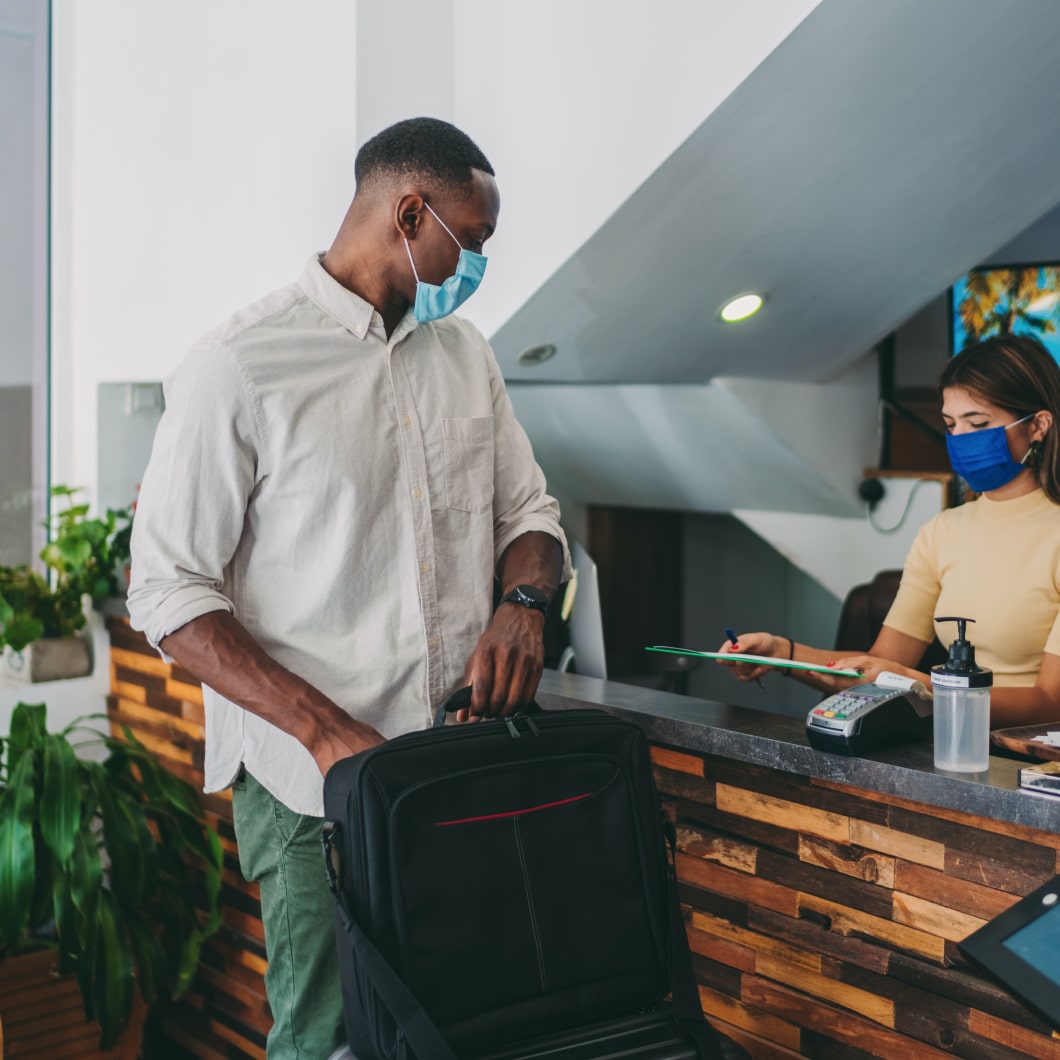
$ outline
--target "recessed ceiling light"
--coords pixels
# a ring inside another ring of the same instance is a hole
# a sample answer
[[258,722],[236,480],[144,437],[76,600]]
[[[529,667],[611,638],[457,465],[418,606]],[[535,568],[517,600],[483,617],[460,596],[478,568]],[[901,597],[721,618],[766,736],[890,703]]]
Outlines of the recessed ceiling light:
[[556,352],[556,347],[552,344],[539,344],[522,351],[517,358],[519,364],[526,366],[534,366],[542,363],[548,360],[554,356]]
[[719,315],[722,320],[728,322],[736,322],[748,318],[759,310],[763,303],[764,297],[756,293],[746,293],[729,300],[719,311]]

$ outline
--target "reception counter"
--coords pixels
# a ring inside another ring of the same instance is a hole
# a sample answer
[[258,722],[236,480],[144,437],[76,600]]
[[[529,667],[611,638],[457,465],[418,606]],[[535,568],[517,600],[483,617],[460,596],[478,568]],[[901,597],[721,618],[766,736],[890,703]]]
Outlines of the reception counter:
[[[547,710],[597,705],[637,722],[651,739],[658,785],[678,832],[678,875],[703,1006],[712,1019],[758,1058],[944,1058],[1060,1058],[1060,1034],[962,960],[955,943],[1060,871],[1060,802],[1016,791],[1017,761],[993,758],[989,774],[963,777],[935,772],[929,745],[897,747],[857,759],[811,750],[800,720],[595,679],[546,672],[537,699]],[[264,957],[256,891],[239,877],[226,797],[205,796],[206,811],[226,842],[225,929],[210,943],[196,990],[164,1023],[165,1035],[191,1055],[205,1057],[261,1057],[269,1020],[261,979]],[[202,695],[188,676],[165,664],[125,622],[113,620],[110,712],[114,724],[127,724],[175,771],[201,786]]]
[[1060,871],[1060,801],[1017,791],[1018,761],[992,757],[989,773],[962,776],[934,771],[931,745],[901,745],[857,759],[811,750],[801,720],[564,674],[546,674],[538,699],[545,708],[600,705],[641,725],[653,744],[657,783],[678,829],[678,873],[704,1010],[757,1057],[1060,1057],[1060,1036],[1005,991],[964,963],[954,944]]

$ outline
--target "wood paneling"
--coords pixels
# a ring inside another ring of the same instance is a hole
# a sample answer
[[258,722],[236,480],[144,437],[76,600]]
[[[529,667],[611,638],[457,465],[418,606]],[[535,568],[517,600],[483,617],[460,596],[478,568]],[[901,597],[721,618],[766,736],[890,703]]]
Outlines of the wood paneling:
[[[152,1023],[145,1044],[145,1057],[185,1058],[194,1056],[203,1060],[265,1060],[265,1039],[272,1022],[264,989],[265,953],[257,885],[244,881],[236,858],[230,792],[201,796],[207,819],[220,835],[225,854],[222,882],[223,928],[206,943],[194,988],[179,1002],[167,1006]],[[204,712],[200,685],[177,666],[166,665],[141,635],[132,631],[124,619],[107,620],[111,641],[111,693],[108,698],[108,712],[113,732],[127,727],[158,756],[161,763],[201,792],[203,785]]]
[[658,786],[677,829],[680,890],[704,1008],[719,1027],[739,1040],[756,1058],[798,1056],[823,1059],[964,1057],[989,1060],[1060,1059],[1060,1035],[1008,993],[964,961],[954,943],[1056,874],[1060,835],[1007,826],[954,811],[939,811],[913,802],[671,748],[652,748]]

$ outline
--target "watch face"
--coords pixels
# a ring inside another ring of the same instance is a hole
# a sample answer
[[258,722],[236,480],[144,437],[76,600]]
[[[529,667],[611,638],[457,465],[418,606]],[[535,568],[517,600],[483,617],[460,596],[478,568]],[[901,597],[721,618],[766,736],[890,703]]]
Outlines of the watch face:
[[547,605],[548,601],[546,594],[536,587],[531,585],[518,585],[514,591],[527,599],[531,604],[539,607]]
[[548,604],[548,597],[543,591],[532,585],[518,585],[502,598],[502,602],[513,602],[525,607],[547,612]]

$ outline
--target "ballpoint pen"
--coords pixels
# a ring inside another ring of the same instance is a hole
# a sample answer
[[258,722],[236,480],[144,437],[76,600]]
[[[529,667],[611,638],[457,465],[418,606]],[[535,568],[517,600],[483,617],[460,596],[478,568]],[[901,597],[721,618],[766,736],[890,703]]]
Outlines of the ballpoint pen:
[[[738,649],[739,645],[738,638],[735,632],[732,628],[726,628],[725,635],[733,646]],[[765,691],[765,689],[760,677],[756,677],[755,682],[759,688]]]

